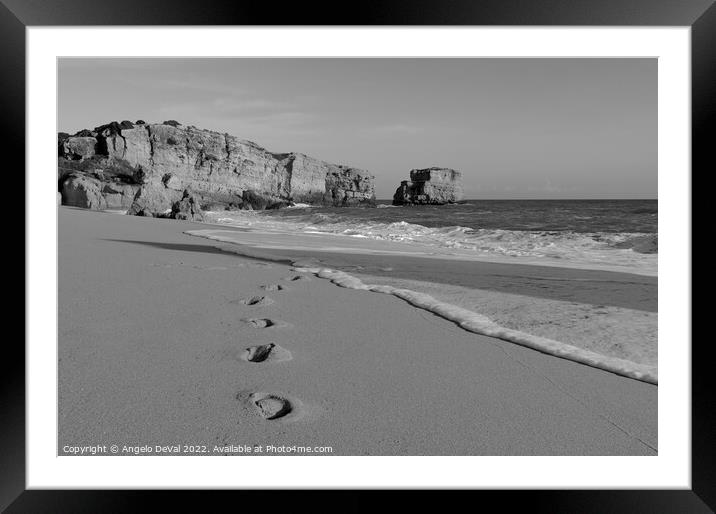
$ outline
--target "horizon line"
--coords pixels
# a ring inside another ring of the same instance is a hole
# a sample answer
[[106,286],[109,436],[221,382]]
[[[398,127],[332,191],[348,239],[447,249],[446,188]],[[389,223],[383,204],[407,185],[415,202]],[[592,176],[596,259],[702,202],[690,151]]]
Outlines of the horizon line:
[[[464,203],[464,202],[477,200],[478,201],[557,201],[593,201],[608,200],[612,201],[616,200],[625,201],[658,201],[658,198],[616,198],[600,197],[598,198],[467,198],[458,202],[453,203],[456,204]],[[392,201],[392,198],[376,198],[376,201]]]

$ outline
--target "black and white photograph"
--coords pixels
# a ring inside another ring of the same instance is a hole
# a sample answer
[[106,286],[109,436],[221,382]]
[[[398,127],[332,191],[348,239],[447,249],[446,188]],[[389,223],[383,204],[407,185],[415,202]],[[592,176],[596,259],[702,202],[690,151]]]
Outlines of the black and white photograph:
[[[692,309],[706,304],[693,298],[692,228],[696,201],[693,179],[711,170],[716,33],[715,0],[450,1],[372,2],[346,13],[319,3],[279,5],[242,1],[93,3],[82,0],[0,0],[6,206],[9,228],[24,227],[24,249],[6,232],[7,254],[25,256],[25,302],[24,348],[8,338],[0,408],[0,512],[144,512],[153,500],[206,510],[215,492],[244,508],[307,504],[354,512],[372,509],[371,491],[400,490],[422,505],[428,493],[464,491],[475,506],[497,501],[503,509],[542,512],[712,512],[714,501],[713,418],[710,344],[694,330]],[[24,205],[9,192],[24,186]]]
[[659,455],[658,404],[658,62],[657,58],[250,58],[66,57],[57,59],[57,189],[58,229],[57,452],[60,456],[651,456]]

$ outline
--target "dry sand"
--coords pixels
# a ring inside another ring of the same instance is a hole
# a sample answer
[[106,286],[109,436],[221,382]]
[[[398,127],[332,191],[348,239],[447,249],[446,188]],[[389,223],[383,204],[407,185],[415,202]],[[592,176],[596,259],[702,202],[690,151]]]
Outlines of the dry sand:
[[59,208],[59,454],[64,445],[113,444],[136,446],[184,444],[205,445],[212,456],[214,445],[268,445],[331,446],[333,455],[654,455],[657,447],[657,387],[462,330],[453,324],[391,296],[340,288],[322,279],[289,280],[299,275],[286,265],[243,258],[216,249],[214,244],[182,233],[207,226],[170,220],[140,218]]

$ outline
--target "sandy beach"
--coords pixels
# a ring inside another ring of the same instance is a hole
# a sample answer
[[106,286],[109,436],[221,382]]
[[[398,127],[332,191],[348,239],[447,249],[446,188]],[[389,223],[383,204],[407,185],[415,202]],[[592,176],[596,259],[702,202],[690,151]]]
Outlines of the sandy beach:
[[[611,313],[613,328],[627,311],[649,318],[656,315],[656,278],[622,273],[520,265],[424,259],[391,254],[378,255],[297,249],[272,243],[267,235],[246,232],[247,248],[266,260],[231,254],[232,245],[185,234],[211,227],[190,222],[119,215],[59,207],[59,303],[58,350],[59,454],[70,454],[76,446],[110,444],[134,448],[182,445],[206,447],[206,455],[240,454],[229,447],[257,446],[321,448],[312,452],[334,455],[655,455],[657,451],[657,386],[472,332],[392,295],[343,288],[309,273],[297,271],[290,261],[310,261],[387,284],[397,280],[448,285],[458,289],[440,291],[471,304],[477,301],[470,291],[478,287],[496,294],[566,304],[589,304]],[[625,344],[624,355],[655,366],[656,355]],[[544,329],[546,338],[572,328]]]

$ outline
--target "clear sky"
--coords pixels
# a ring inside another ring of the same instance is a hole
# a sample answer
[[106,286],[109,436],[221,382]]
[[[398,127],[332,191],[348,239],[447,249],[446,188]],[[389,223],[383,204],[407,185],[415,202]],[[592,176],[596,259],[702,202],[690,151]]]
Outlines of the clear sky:
[[251,140],[274,152],[301,152],[323,160],[368,169],[376,176],[376,197],[388,199],[412,168],[443,166],[463,171],[466,198],[657,198],[657,59],[140,59],[61,59],[58,64],[58,130],[71,133],[115,120],[158,122],[170,119]]

